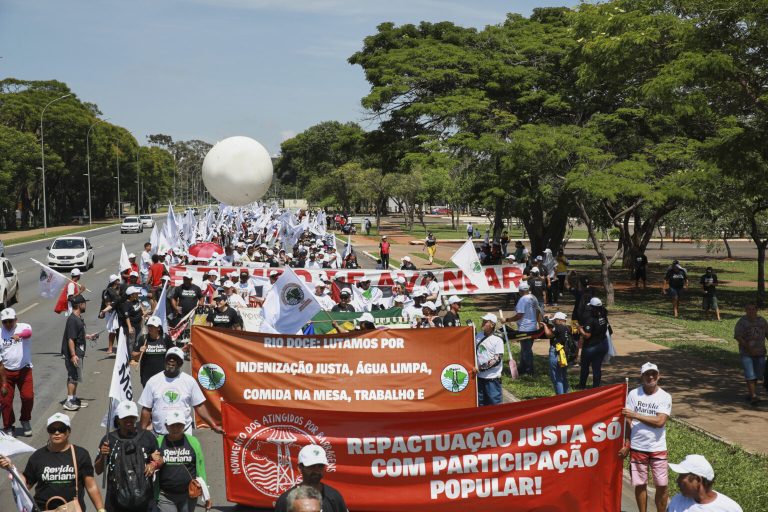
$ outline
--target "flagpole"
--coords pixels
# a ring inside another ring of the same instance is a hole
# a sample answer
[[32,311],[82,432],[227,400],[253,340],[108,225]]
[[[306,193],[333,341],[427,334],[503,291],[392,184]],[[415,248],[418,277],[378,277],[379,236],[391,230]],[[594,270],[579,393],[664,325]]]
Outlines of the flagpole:
[[[109,443],[109,432],[110,424],[112,420],[112,399],[110,396],[109,401],[108,412],[105,430],[105,435],[107,443]],[[104,467],[104,471],[103,476],[102,487],[106,488],[107,484],[107,477],[109,470],[109,465],[106,459],[103,461]],[[102,448],[99,446],[99,450]]]

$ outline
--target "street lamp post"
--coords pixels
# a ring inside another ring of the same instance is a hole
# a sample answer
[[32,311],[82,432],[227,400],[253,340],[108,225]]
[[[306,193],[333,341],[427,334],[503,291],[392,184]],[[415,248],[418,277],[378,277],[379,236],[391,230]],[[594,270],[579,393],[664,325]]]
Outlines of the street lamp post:
[[98,119],[95,123],[91,124],[87,132],[87,139],[86,143],[87,151],[87,171],[88,193],[88,205],[89,225],[92,225],[92,205],[91,194],[90,171],[90,166],[89,143],[89,136],[92,128],[101,122],[110,119],[108,118],[104,119]]
[[47,235],[47,210],[45,178],[45,166],[44,143],[43,118],[46,109],[52,104],[73,95],[69,93],[53,100],[46,104],[41,113],[40,122],[41,147],[42,173],[42,184],[43,206],[44,235]]
[[136,214],[139,215],[140,213],[140,200],[141,196],[140,191],[140,177],[139,156],[139,152],[140,146],[137,146],[136,157],[136,165],[137,179],[136,177],[137,185],[137,193]]
[[120,190],[119,167],[119,150],[120,149],[116,148],[116,163],[117,195],[117,217],[119,220],[122,216],[120,201],[121,200],[120,195]]

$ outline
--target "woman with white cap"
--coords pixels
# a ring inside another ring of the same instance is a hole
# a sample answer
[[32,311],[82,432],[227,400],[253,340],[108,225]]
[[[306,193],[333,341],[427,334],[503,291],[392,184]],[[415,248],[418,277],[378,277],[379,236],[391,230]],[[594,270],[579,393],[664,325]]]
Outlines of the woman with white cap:
[[[85,510],[84,491],[88,493],[90,500],[99,512],[106,512],[99,488],[94,478],[94,469],[88,450],[70,443],[71,423],[70,417],[62,413],[54,413],[47,421],[48,441],[45,446],[35,451],[29,458],[22,475],[25,485],[29,488],[35,487],[34,501],[39,510],[53,510],[72,501],[77,500],[81,510]],[[12,465],[10,458],[0,455],[0,468],[10,469]]]
[[605,357],[609,350],[608,335],[609,326],[607,316],[607,312],[599,298],[593,296],[588,303],[590,314],[586,322],[579,327],[582,342],[581,351],[581,367],[579,383],[577,388],[584,389],[589,375],[590,367],[592,370],[593,388],[599,387],[601,382],[601,368]]
[[147,332],[137,337],[136,341],[132,347],[132,357],[139,365],[142,388],[146,386],[146,382],[153,376],[163,371],[165,367],[165,356],[168,350],[175,345],[168,334],[162,332],[162,320],[156,316],[150,316],[146,322]]
[[98,315],[100,319],[105,319],[107,332],[109,333],[107,355],[113,355],[113,348],[119,326],[118,315],[118,311],[121,300],[120,293],[120,277],[116,274],[110,275],[107,287],[103,290],[100,310]]

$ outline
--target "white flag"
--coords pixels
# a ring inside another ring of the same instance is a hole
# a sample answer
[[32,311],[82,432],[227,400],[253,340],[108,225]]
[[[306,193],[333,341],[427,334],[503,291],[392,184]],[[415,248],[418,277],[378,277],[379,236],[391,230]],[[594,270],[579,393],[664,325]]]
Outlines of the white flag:
[[19,454],[27,453],[31,453],[35,451],[35,448],[15,438],[11,435],[9,435],[0,432],[0,454],[7,457],[12,457]]
[[119,263],[118,266],[118,274],[119,274],[126,270],[130,270],[131,266],[126,249],[124,243],[122,245]]
[[349,234],[348,238],[344,251],[342,258],[345,259],[352,253],[351,236]]
[[164,334],[167,335],[169,334],[169,330],[167,318],[166,305],[167,303],[166,298],[168,285],[167,281],[163,287],[163,288],[152,316],[156,316],[160,318],[162,322],[162,329]]
[[171,203],[169,207],[166,220],[164,227],[164,231],[165,237],[169,244],[174,245],[178,237],[178,227]]
[[36,260],[31,258],[34,263],[38,264],[41,268],[39,279],[39,289],[41,297],[49,299],[58,299],[62,289],[70,280],[65,276]]
[[131,378],[130,359],[131,347],[129,347],[124,331],[120,328],[118,339],[115,363],[113,368],[112,379],[109,393],[109,397],[121,402],[125,400],[133,400],[133,392]]
[[157,224],[155,224],[150,235],[151,250],[151,254],[158,254],[159,232],[157,226]]
[[19,512],[32,512],[36,510],[35,505],[29,492],[21,481],[21,478],[16,468],[12,467],[9,471],[9,478],[11,481],[11,485],[15,503]]
[[468,240],[452,255],[451,260],[458,268],[462,270],[465,276],[478,288],[487,286],[487,281],[483,269],[476,252],[474,245],[471,240]]
[[284,271],[277,280],[267,295],[263,305],[262,313],[264,317],[264,322],[268,324],[278,333],[285,334],[295,334],[318,313],[323,309],[312,293],[308,291],[301,278],[289,267],[285,267]]
[[166,237],[164,232],[161,231],[158,236],[157,247],[156,251],[158,254],[163,253],[167,253],[171,246]]

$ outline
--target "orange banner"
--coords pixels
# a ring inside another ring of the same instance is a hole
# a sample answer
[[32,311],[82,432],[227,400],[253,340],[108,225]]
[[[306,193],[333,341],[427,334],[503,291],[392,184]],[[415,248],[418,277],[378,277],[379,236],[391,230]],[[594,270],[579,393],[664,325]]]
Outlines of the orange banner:
[[192,371],[207,398],[205,406],[214,419],[220,420],[220,401],[325,410],[371,411],[422,411],[464,408],[476,405],[476,382],[472,375],[474,364],[474,345],[471,327],[431,329],[383,329],[331,335],[288,335],[255,333],[194,326],[192,330]]
[[225,403],[222,410],[224,415],[227,500],[256,507],[272,507],[278,496],[302,480],[296,456],[303,446],[313,443],[324,448],[329,462],[323,482],[340,491],[350,510],[378,512],[407,511],[433,512],[468,511],[533,511],[562,512],[585,511],[620,512],[622,463],[617,454],[622,445],[623,423],[620,414],[626,397],[624,384],[564,395],[476,409],[414,413],[360,413],[294,409]]

